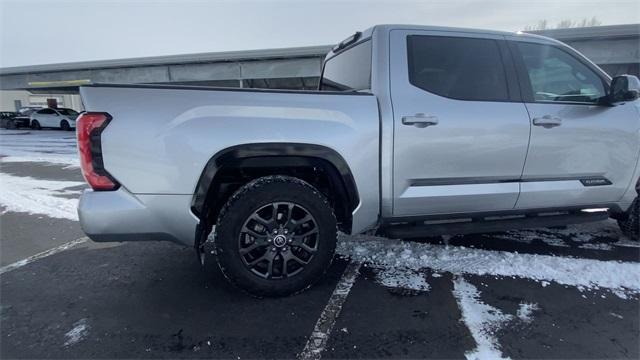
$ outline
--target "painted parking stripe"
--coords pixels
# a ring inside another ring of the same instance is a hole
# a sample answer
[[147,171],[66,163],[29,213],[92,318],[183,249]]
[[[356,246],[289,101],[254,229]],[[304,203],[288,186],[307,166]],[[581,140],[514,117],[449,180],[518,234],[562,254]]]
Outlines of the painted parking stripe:
[[315,325],[314,329],[303,350],[298,357],[300,359],[314,359],[316,360],[321,358],[321,354],[325,348],[330,334],[341,311],[343,305],[350,291],[358,276],[360,267],[363,263],[359,262],[351,261],[344,271],[331,296],[328,302]]
[[22,267],[40,259],[50,256],[74,247],[78,245],[87,241],[88,239],[87,237],[83,237],[78,239],[68,242],[56,247],[39,253],[0,268],[0,275],[15,269]]

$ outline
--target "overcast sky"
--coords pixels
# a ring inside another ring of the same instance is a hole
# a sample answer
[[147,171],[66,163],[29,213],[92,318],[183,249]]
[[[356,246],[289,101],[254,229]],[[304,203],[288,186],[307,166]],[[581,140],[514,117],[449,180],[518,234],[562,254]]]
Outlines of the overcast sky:
[[0,67],[175,54],[334,44],[356,31],[381,23],[400,23],[483,28],[516,31],[545,18],[552,26],[564,19],[579,20],[596,16],[604,25],[640,23],[640,0],[565,0],[543,1],[500,0],[482,1],[460,0],[434,1],[277,1],[188,1],[101,1],[83,0],[61,1],[0,0]]

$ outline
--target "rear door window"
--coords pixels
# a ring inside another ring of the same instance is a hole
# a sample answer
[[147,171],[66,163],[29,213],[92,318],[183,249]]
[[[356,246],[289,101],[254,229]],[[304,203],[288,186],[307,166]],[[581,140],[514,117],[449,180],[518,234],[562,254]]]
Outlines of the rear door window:
[[410,35],[407,39],[409,80],[412,85],[431,93],[450,98],[462,100],[489,101],[509,101],[507,80],[497,40],[474,38],[419,35]]
[[371,87],[371,41],[367,40],[348,49],[330,58],[325,62],[319,90],[332,91],[352,91],[369,90]]

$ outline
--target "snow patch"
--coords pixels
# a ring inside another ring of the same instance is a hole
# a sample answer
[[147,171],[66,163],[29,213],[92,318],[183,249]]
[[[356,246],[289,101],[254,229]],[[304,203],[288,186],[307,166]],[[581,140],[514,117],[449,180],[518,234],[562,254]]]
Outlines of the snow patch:
[[477,348],[464,354],[468,360],[485,359],[509,359],[504,357],[500,351],[498,342],[495,337],[495,333],[503,324],[512,319],[512,315],[504,314],[499,310],[488,305],[479,300],[479,292],[474,286],[466,281],[461,277],[457,277],[454,281],[454,289],[453,293],[457,301],[462,314],[462,319],[468,328],[477,345]]
[[601,250],[608,251],[612,250],[612,246],[606,243],[584,243],[579,246],[579,248],[583,249],[596,250]]
[[67,188],[83,185],[83,182],[42,180],[29,177],[20,177],[11,175],[4,173],[0,173],[0,206],[4,207],[1,213],[9,211],[14,212],[25,212],[31,214],[41,214],[49,217],[73,220],[78,221],[77,208],[78,200],[74,198],[69,198],[61,197],[61,195],[79,195],[81,191]]
[[87,319],[84,318],[74,323],[73,327],[70,331],[65,334],[66,340],[63,346],[68,346],[73,345],[84,339],[88,335],[88,331],[90,326],[88,324]]
[[46,131],[0,130],[0,158],[2,162],[44,162],[65,165],[69,168],[79,168],[79,163],[75,133],[56,131]]
[[[490,235],[494,238],[520,242],[529,244],[537,240],[539,240],[550,246],[563,247],[570,247],[563,239],[570,238],[572,242],[584,243],[593,242],[597,242],[599,238],[616,237],[620,237],[621,234],[615,222],[611,220],[599,221],[601,222],[586,223],[575,225],[569,225],[562,229],[550,228],[546,228],[527,230],[507,231],[505,235]],[[609,249],[600,249],[604,251]]]
[[624,317],[623,316],[616,313],[610,312],[609,314],[614,317],[618,318],[619,319],[624,319]]
[[459,275],[464,274],[485,275],[526,278],[542,282],[542,286],[551,281],[559,284],[592,289],[604,288],[614,290],[620,295],[627,292],[640,293],[640,263],[631,262],[609,261],[506,252],[428,244],[413,243],[364,235],[348,236],[341,235],[337,250],[338,254],[360,262],[366,262],[375,267],[405,268],[416,271],[425,268],[430,268],[438,272],[448,272]]
[[519,308],[517,312],[517,317],[524,322],[528,323],[532,321],[532,316],[533,312],[539,310],[539,308],[537,304],[533,303],[524,303],[524,302],[519,304]]
[[420,291],[426,291],[430,290],[430,286],[426,280],[425,275],[418,272],[407,269],[397,268],[387,268],[379,270],[376,274],[376,281],[385,287],[406,289]]
[[640,241],[634,241],[625,239],[621,239],[615,243],[614,244],[614,245],[622,247],[627,247],[640,248]]

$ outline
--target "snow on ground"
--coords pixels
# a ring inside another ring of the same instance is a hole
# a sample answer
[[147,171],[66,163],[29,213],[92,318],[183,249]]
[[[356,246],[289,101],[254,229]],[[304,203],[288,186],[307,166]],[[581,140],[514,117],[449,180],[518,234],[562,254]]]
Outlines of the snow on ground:
[[0,162],[45,162],[62,165],[72,168],[79,167],[79,161],[77,153],[76,138],[74,132],[69,132],[49,130],[6,130],[2,129],[0,132]]
[[84,339],[88,335],[89,327],[87,320],[83,318],[75,323],[73,328],[65,334],[66,342],[65,340],[64,346],[69,346],[75,344]]
[[454,288],[453,292],[462,314],[462,320],[468,328],[477,345],[475,349],[464,354],[468,360],[493,359],[505,359],[500,351],[498,342],[494,334],[501,326],[513,318],[510,314],[504,314],[499,310],[488,305],[480,301],[478,289],[461,277],[461,276],[454,279]]
[[386,268],[376,271],[376,281],[385,287],[396,288],[420,291],[426,291],[430,290],[430,286],[426,280],[425,275],[426,274],[408,270],[392,268]]
[[531,322],[532,320],[532,314],[539,309],[538,305],[534,303],[529,303],[523,302],[519,304],[519,308],[517,312],[517,315],[520,320],[526,323]]
[[533,254],[521,254],[513,252],[497,251],[438,245],[415,243],[363,235],[353,236],[341,235],[337,250],[339,254],[359,262],[366,262],[374,266],[415,271],[425,268],[457,274],[470,274],[525,278],[540,281],[552,281],[564,285],[575,286],[582,290],[604,288],[609,289],[615,294],[623,298],[626,293],[640,293],[640,263],[632,262],[607,261]]
[[[564,241],[569,240],[572,242],[585,243],[595,241],[601,238],[616,238],[622,235],[614,221],[604,223],[600,222],[577,224],[573,224],[560,229],[554,228],[548,228],[532,230],[521,230],[507,231],[505,235],[490,235],[495,238],[526,243],[531,243],[539,240],[550,246],[568,247],[569,245]],[[611,248],[602,248],[599,250],[608,250]]]
[[55,218],[74,220],[78,220],[77,210],[78,198],[69,198],[70,195],[76,197],[80,194],[80,190],[68,189],[85,184],[83,182],[42,180],[29,177],[20,177],[11,175],[4,173],[0,173],[0,206],[3,207],[2,213],[9,211],[14,212],[24,212],[32,214],[40,214]]

